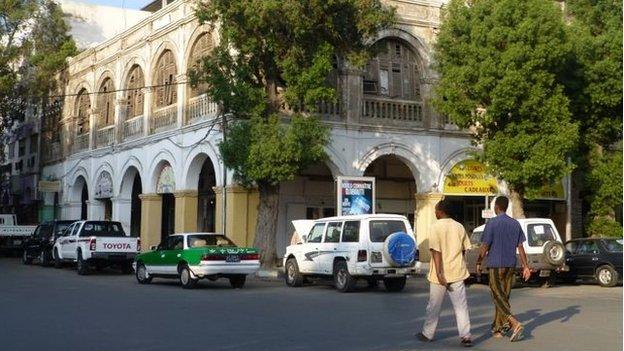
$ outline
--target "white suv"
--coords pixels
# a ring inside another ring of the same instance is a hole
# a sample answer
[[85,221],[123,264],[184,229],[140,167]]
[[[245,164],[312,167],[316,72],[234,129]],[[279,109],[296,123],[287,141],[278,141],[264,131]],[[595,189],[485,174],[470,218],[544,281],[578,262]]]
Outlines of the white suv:
[[302,243],[288,246],[284,257],[285,279],[288,286],[297,287],[302,285],[306,277],[333,277],[334,283],[337,289],[344,292],[352,291],[358,278],[367,280],[370,286],[376,286],[379,280],[383,280],[387,291],[400,291],[404,288],[407,275],[415,274],[416,248],[414,236],[409,222],[405,216],[386,214],[332,217],[311,221],[292,221],[298,233],[302,235]]

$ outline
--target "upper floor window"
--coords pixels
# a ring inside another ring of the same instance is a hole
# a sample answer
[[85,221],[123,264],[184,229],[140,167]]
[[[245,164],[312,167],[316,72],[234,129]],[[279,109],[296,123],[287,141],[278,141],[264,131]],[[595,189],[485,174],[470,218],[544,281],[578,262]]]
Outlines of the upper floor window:
[[[194,43],[192,47],[189,65],[192,70],[196,70],[201,67],[201,63],[203,58],[209,55],[210,52],[213,48],[213,44],[211,35],[207,32],[200,35]],[[194,97],[206,92],[207,88],[207,83],[201,83],[195,87],[191,87],[190,97]]]
[[141,67],[135,64],[130,70],[126,83],[127,117],[129,119],[143,114],[144,102],[144,97],[143,88],[145,84],[144,77]]
[[75,105],[76,129],[76,133],[80,135],[80,134],[87,133],[89,129],[89,116],[88,116],[91,105],[89,94],[85,88],[82,88],[78,94]]
[[98,127],[104,127],[113,124],[114,120],[114,109],[115,97],[113,81],[109,78],[105,78],[100,87],[98,94],[98,112],[99,114]]
[[169,50],[167,50],[162,53],[157,62],[155,70],[155,74],[154,85],[156,86],[154,90],[154,105],[156,108],[168,106],[177,103],[177,92],[176,79],[177,71],[176,64],[173,52]]
[[377,43],[380,51],[378,55],[367,63],[364,74],[364,80],[363,84],[364,94],[381,96],[394,99],[411,100],[420,100],[420,91],[419,80],[420,76],[417,63],[417,54],[401,40],[395,39],[385,39]]

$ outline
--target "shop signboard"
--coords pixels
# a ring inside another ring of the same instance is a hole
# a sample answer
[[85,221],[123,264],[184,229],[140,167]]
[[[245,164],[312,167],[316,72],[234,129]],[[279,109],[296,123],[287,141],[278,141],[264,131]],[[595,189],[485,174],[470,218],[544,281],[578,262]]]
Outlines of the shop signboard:
[[544,186],[540,189],[535,197],[536,199],[545,200],[565,200],[566,196],[563,183],[563,179],[553,184],[549,184]]
[[39,181],[38,186],[38,187],[39,192],[48,193],[60,192],[61,185],[60,181],[56,180],[57,181]]
[[465,160],[456,164],[449,172],[445,178],[443,191],[445,195],[472,196],[485,196],[496,195],[498,192],[498,186],[496,178],[490,175],[486,171],[486,166],[481,162],[474,160]]
[[375,213],[375,177],[337,177],[337,215],[348,215],[371,214]]

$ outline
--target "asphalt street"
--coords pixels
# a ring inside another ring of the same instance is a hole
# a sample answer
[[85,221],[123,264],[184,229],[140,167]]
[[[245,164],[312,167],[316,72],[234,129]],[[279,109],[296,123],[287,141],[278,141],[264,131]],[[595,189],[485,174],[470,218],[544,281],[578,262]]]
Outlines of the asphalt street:
[[[437,350],[460,349],[450,301],[446,300],[435,341],[427,344],[417,341],[414,335],[422,325],[428,294],[425,278],[411,278],[404,292],[396,294],[385,293],[383,286],[372,290],[364,287],[356,292],[347,294],[338,293],[328,283],[300,288],[287,288],[282,282],[250,279],[243,290],[233,290],[225,279],[216,282],[202,281],[195,290],[184,290],[173,280],[156,280],[150,285],[139,285],[133,275],[123,275],[112,270],[81,277],[72,268],[58,269],[22,265],[18,259],[0,258],[0,350],[14,351],[23,350],[263,350]],[[526,325],[526,340],[515,343],[490,338],[489,327],[493,313],[487,286],[473,285],[468,291],[475,350],[622,350],[622,288],[601,288],[594,285],[562,286],[546,289],[535,287],[516,288],[512,293],[512,306],[519,319]]]

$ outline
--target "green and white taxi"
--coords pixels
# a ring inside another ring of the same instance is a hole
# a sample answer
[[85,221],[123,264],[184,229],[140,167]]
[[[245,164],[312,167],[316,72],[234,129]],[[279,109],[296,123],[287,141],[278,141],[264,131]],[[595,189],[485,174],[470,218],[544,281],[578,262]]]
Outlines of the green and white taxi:
[[228,278],[233,288],[242,288],[246,280],[246,275],[256,273],[260,266],[258,249],[238,247],[224,235],[212,233],[185,233],[169,235],[165,241],[156,247],[152,247],[150,252],[143,253],[137,256],[133,264],[137,280],[141,284],[149,284],[154,277],[179,279],[183,287],[189,289],[194,287],[200,279],[206,278],[212,281],[222,278]]

